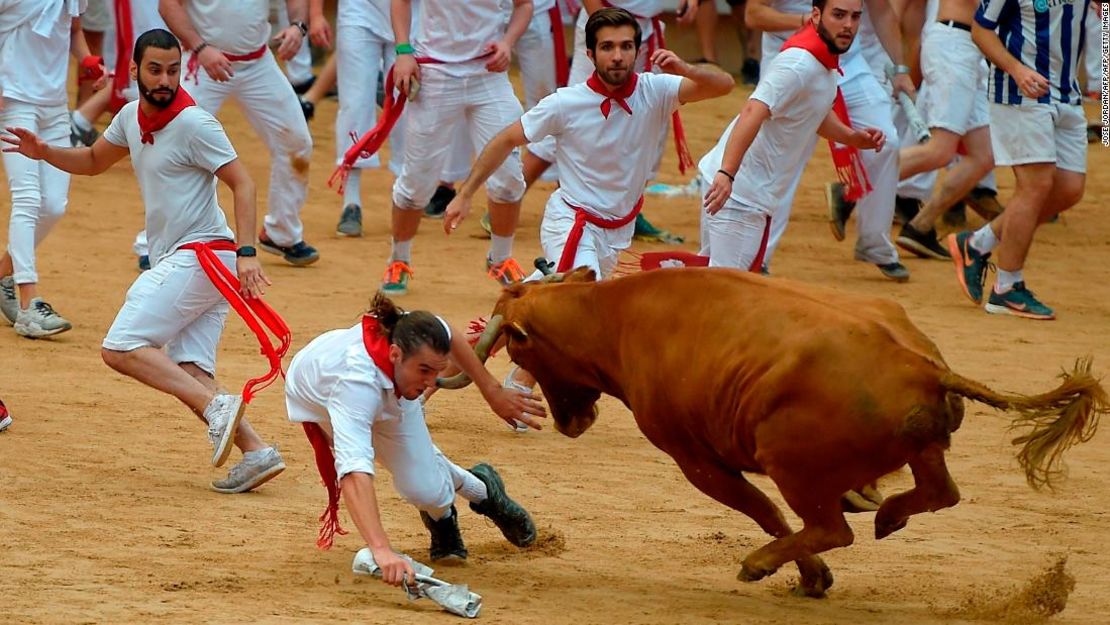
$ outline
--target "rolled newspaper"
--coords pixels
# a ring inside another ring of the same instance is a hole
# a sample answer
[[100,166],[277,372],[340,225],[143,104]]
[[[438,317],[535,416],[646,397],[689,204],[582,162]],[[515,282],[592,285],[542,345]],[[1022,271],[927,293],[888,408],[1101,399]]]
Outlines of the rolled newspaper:
[[[931,136],[928,127],[920,115],[913,100],[905,92],[899,92],[897,98],[899,104],[907,118],[909,126],[910,133],[918,143],[925,143]],[[887,65],[886,70],[887,77],[892,83],[895,76],[895,69],[893,65]]]
[[[439,605],[448,612],[468,618],[475,618],[479,615],[482,605],[482,596],[469,591],[466,584],[451,584],[433,577],[434,570],[406,555],[401,554],[412,566],[416,574],[415,583],[404,584],[402,587],[411,602],[425,597]],[[381,571],[369,549],[364,547],[356,555],[352,563],[352,570],[355,574],[381,577]]]

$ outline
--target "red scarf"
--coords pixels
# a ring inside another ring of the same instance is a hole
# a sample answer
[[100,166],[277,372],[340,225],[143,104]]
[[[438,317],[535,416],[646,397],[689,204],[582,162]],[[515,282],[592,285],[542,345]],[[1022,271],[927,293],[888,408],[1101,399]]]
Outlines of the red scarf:
[[[838,178],[845,186],[844,198],[848,201],[856,201],[873,190],[863,165],[860,150],[855,147],[843,145],[829,140],[831,155]],[[817,31],[812,22],[787,39],[781,50],[801,48],[812,54],[826,69],[839,71],[839,55],[832,53]],[[833,110],[842,123],[851,127],[851,123],[842,93],[838,87],[833,106]]]
[[144,113],[141,103],[137,106],[138,122],[141,133],[141,144],[153,144],[155,139],[153,133],[158,132],[175,119],[178,114],[186,108],[194,106],[195,102],[183,87],[179,87],[172,102],[166,108],[158,110],[154,115],[148,116]]
[[124,93],[130,81],[129,64],[131,60],[133,45],[135,41],[131,16],[131,0],[114,0],[116,32],[116,65],[112,84],[109,105],[110,110],[117,111],[128,102]]
[[615,102],[630,115],[634,114],[626,100],[633,95],[638,82],[638,74],[632,72],[629,80],[616,91],[610,90],[607,84],[602,81],[596,71],[586,81],[587,86],[593,91],[603,96],[604,100],[600,104],[601,113],[607,119],[611,111],[612,103]]
[[[318,423],[307,422],[302,424],[306,434],[313,448],[318,471],[328,491],[328,505],[319,518],[321,524],[316,547],[327,551],[332,545],[336,534],[343,535],[349,533],[339,525],[340,486],[333,453],[327,436]],[[369,314],[362,317],[363,343],[374,364],[392,381],[394,374],[394,367],[389,358],[390,341],[382,334],[378,320]]]
[[551,22],[556,80],[556,88],[567,86],[569,74],[569,63],[567,54],[564,28],[562,20],[562,14],[557,1],[548,11]]

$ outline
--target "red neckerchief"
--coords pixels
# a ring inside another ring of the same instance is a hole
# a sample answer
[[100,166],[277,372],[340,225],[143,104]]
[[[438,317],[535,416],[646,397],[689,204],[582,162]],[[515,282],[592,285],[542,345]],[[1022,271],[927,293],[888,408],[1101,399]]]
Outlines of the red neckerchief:
[[587,86],[595,92],[605,97],[599,106],[603,116],[607,119],[610,113],[612,104],[614,101],[631,116],[633,112],[625,100],[634,93],[638,80],[638,75],[633,71],[629,80],[618,90],[611,92],[595,71],[586,81]]
[[186,108],[196,105],[194,101],[184,88],[179,87],[171,104],[165,108],[148,117],[144,112],[141,105],[137,107],[138,115],[138,122],[141,133],[141,143],[146,144],[154,144],[154,138],[153,133],[158,132],[175,119],[178,114]]
[[790,37],[785,41],[780,51],[792,48],[802,48],[809,52],[824,66],[830,70],[839,70],[839,55],[832,53],[812,23],[810,23]]
[[[363,316],[362,323],[364,345],[369,355],[377,367],[392,381],[394,380],[394,366],[389,357],[390,341],[381,333],[379,321],[374,317],[368,314]],[[394,381],[394,392],[399,398],[399,392]]]

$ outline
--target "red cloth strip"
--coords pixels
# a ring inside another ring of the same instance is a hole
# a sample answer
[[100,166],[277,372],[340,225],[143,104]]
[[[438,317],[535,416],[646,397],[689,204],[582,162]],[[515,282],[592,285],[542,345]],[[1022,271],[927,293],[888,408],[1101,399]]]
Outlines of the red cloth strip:
[[626,216],[616,219],[604,219],[591,214],[581,207],[576,206],[564,200],[565,204],[575,210],[575,219],[571,230],[568,234],[564,249],[556,269],[557,273],[572,270],[576,258],[578,246],[587,223],[606,229],[614,229],[622,227],[632,222],[641,211],[644,199],[641,195],[635,206]]
[[[676,109],[672,114],[672,129],[680,173],[684,174],[695,165],[686,138],[680,112]],[[659,49],[665,49],[664,25],[660,15],[651,18],[653,26],[653,36],[649,39],[646,71],[650,71],[650,60],[654,52]]]
[[[841,183],[845,185],[844,196],[845,200],[852,202],[857,201],[873,190],[866,171],[862,162],[862,156],[858,148],[837,143],[829,139],[830,152],[837,176]],[[851,128],[851,124],[846,104],[839,87],[833,105],[833,110],[841,122]]]
[[[270,370],[263,376],[248,380],[243,387],[242,395],[244,403],[249,403],[256,393],[270,385],[279,375],[284,376],[281,360],[289,350],[292,338],[290,330],[282,318],[260,298],[245,298],[240,294],[240,281],[218,258],[215,251],[236,251],[236,245],[230,241],[218,241],[190,243],[180,247],[195,252],[201,267],[212,283],[246,324],[258,339],[262,353],[269,360]],[[263,326],[277,337],[280,344],[275,347]]]
[[[185,81],[193,80],[194,84],[199,84],[199,71],[200,67],[199,56],[195,53],[190,55],[187,65],[185,77]],[[266,44],[263,44],[259,49],[246,54],[240,55],[236,55],[224,53],[228,61],[233,62],[243,62],[256,60],[264,56],[267,50]]]
[[569,77],[569,63],[566,46],[565,32],[562,21],[562,14],[557,1],[554,6],[548,11],[551,23],[554,51],[554,56],[556,87],[566,87]]
[[768,244],[771,227],[771,215],[765,215],[765,225],[759,249],[757,254],[748,268],[748,272],[761,272]]
[[118,111],[127,101],[124,93],[130,81],[130,75],[129,68],[133,50],[134,38],[131,16],[131,5],[130,0],[114,0],[116,31],[116,61],[109,103],[109,108],[114,112]]

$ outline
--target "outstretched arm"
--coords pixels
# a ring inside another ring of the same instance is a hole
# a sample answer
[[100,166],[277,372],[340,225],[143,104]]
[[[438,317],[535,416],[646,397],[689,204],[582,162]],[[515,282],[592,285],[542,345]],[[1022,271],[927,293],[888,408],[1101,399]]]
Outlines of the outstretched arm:
[[874,128],[865,128],[855,129],[843,123],[834,111],[830,111],[816,132],[824,138],[843,144],[863,149],[872,149],[879,152],[885,143],[885,136],[881,130]]
[[340,481],[340,487],[348,512],[371,552],[377,565],[382,569],[382,580],[389,584],[399,586],[404,582],[406,575],[410,585],[415,579],[415,573],[411,565],[392,549],[380,517],[373,476],[362,472],[352,472],[343,476]]
[[543,428],[535,418],[546,416],[546,410],[537,396],[504,388],[500,384],[485,367],[467,342],[463,333],[452,328],[451,350],[450,355],[453,361],[474,383],[497,416],[512,426],[516,420],[538,430]]
[[730,134],[720,168],[714,177],[711,186],[704,199],[703,205],[709,214],[715,214],[720,210],[731,193],[733,182],[744,157],[762,125],[771,115],[770,109],[764,102],[750,97]]
[[469,213],[472,196],[510,155],[515,148],[525,145],[528,141],[525,135],[522,123],[518,120],[494,136],[481,152],[474,164],[469,175],[446,210],[444,221],[444,230],[449,235]]
[[7,135],[3,135],[0,139],[8,145],[3,148],[4,152],[21,154],[35,160],[42,160],[59,169],[72,174],[93,176],[100,174],[129,153],[128,148],[117,146],[100,136],[92,147],[65,148],[48,145],[38,136],[25,128],[6,127]]
[[[237,158],[217,169],[215,175],[233,190],[237,241],[238,246],[254,246],[256,227],[256,187],[242,163]],[[240,283],[241,294],[246,298],[256,298],[263,296],[265,287],[272,283],[264,274],[258,257],[239,256],[237,260],[237,272]]]
[[680,103],[684,104],[726,95],[730,93],[734,84],[733,78],[727,73],[718,69],[706,67],[693,66],[685,62],[670,50],[661,49],[654,52],[650,61],[653,65],[657,65],[665,73],[684,77],[679,88],[678,96]]

